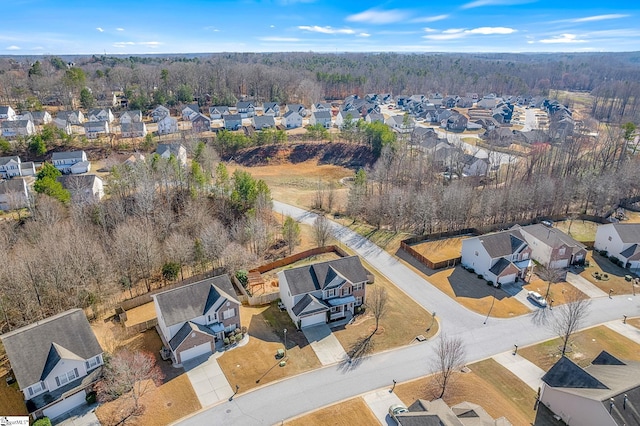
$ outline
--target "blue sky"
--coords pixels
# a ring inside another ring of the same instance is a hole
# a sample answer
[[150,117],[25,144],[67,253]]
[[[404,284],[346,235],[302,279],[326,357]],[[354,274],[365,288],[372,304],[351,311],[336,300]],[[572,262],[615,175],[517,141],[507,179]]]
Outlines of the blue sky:
[[202,0],[177,1],[119,0],[83,1],[71,0],[13,0],[3,2],[0,29],[0,54],[98,54],[175,53],[235,51],[249,52],[298,51],[334,52],[354,51],[437,52],[545,52],[640,51],[640,1],[547,0],[385,1],[373,6],[374,2],[330,0],[250,0],[228,1]]

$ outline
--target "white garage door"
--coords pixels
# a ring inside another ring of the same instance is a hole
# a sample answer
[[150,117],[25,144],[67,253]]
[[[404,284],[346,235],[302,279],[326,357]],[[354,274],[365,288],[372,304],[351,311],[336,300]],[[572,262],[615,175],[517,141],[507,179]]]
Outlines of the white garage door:
[[189,360],[201,355],[207,354],[212,352],[211,343],[207,341],[207,343],[202,344],[186,350],[181,351],[181,361],[182,363]]
[[322,312],[322,313],[317,314],[301,318],[301,327],[306,327],[318,324],[325,323],[326,321],[326,313]]
[[514,273],[515,274],[510,274],[499,278],[498,281],[499,283],[504,284],[511,283],[515,282],[516,274]]
[[556,269],[568,267],[569,259],[561,259],[563,260],[559,260],[550,262],[550,268]]
[[86,403],[85,398],[86,394],[83,390],[59,402],[51,407],[44,410],[43,415],[53,419],[63,414],[84,403]]

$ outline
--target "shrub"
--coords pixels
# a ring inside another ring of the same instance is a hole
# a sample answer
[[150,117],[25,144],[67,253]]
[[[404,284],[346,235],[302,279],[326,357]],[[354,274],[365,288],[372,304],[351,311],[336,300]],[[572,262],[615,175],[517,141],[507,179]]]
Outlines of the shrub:
[[474,268],[468,268],[468,271],[471,273],[475,273]]
[[608,252],[606,250],[603,250],[599,251],[599,254],[604,257],[607,257],[608,256]]
[[610,257],[609,255],[609,260],[616,264],[618,263],[618,259],[615,255],[611,255]]
[[608,274],[604,273],[606,274],[603,274],[603,278],[608,278]]
[[246,326],[242,326],[241,331],[241,332],[243,335],[247,333],[247,328]]
[[226,346],[228,346],[230,343],[230,339],[227,337],[225,337],[223,341]]
[[238,280],[243,286],[244,287],[246,287],[248,283],[248,271],[246,270],[238,270],[235,275]]
[[243,336],[242,334],[237,334],[235,337],[235,341],[238,342],[240,342],[242,340]]
[[88,392],[85,398],[87,404],[93,404],[95,403],[97,398],[97,393],[94,391]]
[[496,286],[499,290],[500,289],[502,285],[501,283],[497,283]]
[[51,421],[48,417],[44,417],[37,420],[33,423],[33,426],[51,426]]
[[487,281],[488,286],[489,285],[493,285],[493,281],[489,281],[491,280]]
[[483,279],[483,275],[481,274],[477,274],[477,278],[482,279]]

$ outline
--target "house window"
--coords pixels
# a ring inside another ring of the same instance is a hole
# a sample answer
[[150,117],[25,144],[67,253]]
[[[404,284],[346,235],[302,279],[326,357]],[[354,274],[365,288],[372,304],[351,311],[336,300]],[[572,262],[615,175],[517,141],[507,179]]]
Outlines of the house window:
[[339,307],[332,307],[331,309],[331,313],[335,313],[340,311]]
[[329,290],[327,290],[327,298],[330,298],[335,296],[335,290],[333,289]]
[[87,370],[89,370],[99,365],[100,361],[100,356],[96,356],[96,357],[90,359],[85,362]]
[[560,248],[559,251],[559,255],[564,255],[565,253],[565,248],[563,247],[564,248]]
[[231,318],[235,316],[235,309],[233,308],[226,310],[223,313],[223,319],[226,319],[224,320]]
[[28,392],[29,392],[29,396],[33,396],[38,394],[44,391],[45,389],[44,384],[43,382],[39,382],[29,387]]
[[356,283],[358,284],[353,284],[353,291],[357,291],[362,289],[364,285],[363,283]]
[[342,296],[349,295],[352,293],[352,287],[350,286],[348,286],[342,289]]
[[61,386],[79,377],[79,374],[77,368],[74,368],[74,369],[66,373],[56,377],[55,379],[56,383],[57,386]]
[[360,296],[358,296],[354,299],[356,299],[355,304],[355,306],[359,306],[362,305],[362,297]]

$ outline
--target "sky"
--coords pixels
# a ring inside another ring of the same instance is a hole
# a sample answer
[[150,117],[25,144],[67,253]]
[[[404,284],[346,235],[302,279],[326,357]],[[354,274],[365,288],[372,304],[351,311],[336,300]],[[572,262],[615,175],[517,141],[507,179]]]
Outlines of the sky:
[[223,52],[279,52],[286,51],[343,52],[553,52],[640,51],[640,2],[636,0],[609,1],[575,0],[513,0],[383,1],[379,3],[359,0],[243,0],[233,1],[199,0],[177,1],[119,0],[83,1],[71,0],[3,0],[0,27],[0,55],[194,53]]

